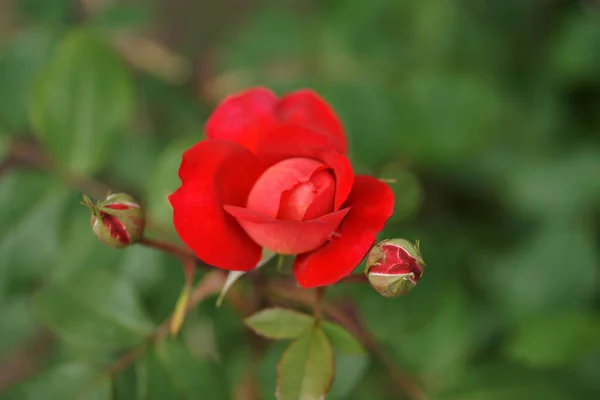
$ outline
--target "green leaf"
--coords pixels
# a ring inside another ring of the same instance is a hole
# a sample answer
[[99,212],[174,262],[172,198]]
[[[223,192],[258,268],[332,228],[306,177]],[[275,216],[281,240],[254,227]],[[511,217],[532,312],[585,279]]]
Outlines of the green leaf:
[[35,299],[35,305],[39,318],[73,348],[84,351],[106,351],[139,344],[152,331],[153,326],[142,310],[136,293],[131,284],[105,269],[92,265],[71,276],[67,280],[54,283],[41,290]]
[[335,377],[333,381],[331,389],[328,395],[328,398],[335,399],[340,399],[349,397],[357,386],[361,386],[361,380],[367,371],[369,364],[369,357],[362,355],[350,354],[336,351],[334,356],[335,362]]
[[50,2],[45,0],[21,0],[15,3],[16,7],[16,10],[23,19],[40,24],[54,25],[66,22],[72,14],[73,7],[75,7],[76,0],[55,0]]
[[297,338],[306,332],[314,323],[314,319],[312,316],[289,309],[277,308],[268,308],[260,311],[245,319],[244,321],[246,325],[259,335],[272,339],[293,339]]
[[35,334],[37,326],[35,319],[29,306],[29,298],[25,296],[14,296],[6,300],[0,301],[0,321],[7,321],[4,323],[0,324],[0,359],[8,355],[13,348],[29,339]]
[[112,30],[137,28],[141,28],[148,25],[152,19],[152,13],[150,8],[139,4],[108,3],[92,15],[91,23],[101,28]]
[[358,340],[343,327],[337,324],[325,321],[322,321],[321,326],[333,346],[341,351],[341,352],[352,355],[365,355],[366,353],[363,347]]
[[35,171],[22,171],[12,170],[5,173],[0,180],[0,209],[4,210],[0,214],[0,239],[5,235],[13,232],[17,229],[21,221],[39,204],[44,201],[43,195],[58,186],[55,180],[49,179],[48,175]]
[[139,399],[150,400],[194,400],[200,397],[215,400],[228,398],[220,371],[213,363],[195,356],[180,342],[167,340],[157,344],[152,351],[148,352],[140,362],[137,369],[139,382]]
[[331,385],[334,373],[334,363],[333,350],[330,343],[322,329],[315,326],[289,345],[283,354],[278,364],[277,399],[282,400],[302,400],[322,399],[328,391]]
[[569,313],[565,314],[530,318],[520,325],[512,335],[506,349],[510,356],[517,360],[535,367],[548,367],[564,365],[577,361],[592,353],[600,348],[600,319],[591,314]]
[[111,394],[110,381],[106,380],[98,382],[94,381],[98,373],[95,369],[88,365],[77,362],[71,362],[55,366],[45,371],[29,380],[19,384],[7,393],[2,395],[2,400],[35,400],[39,399],[50,400],[64,400],[69,399],[92,400],[111,400]]
[[58,47],[53,59],[32,92],[30,107],[32,125],[55,160],[77,173],[91,173],[97,171],[105,160],[113,137],[126,127],[133,116],[133,102],[132,83],[124,66],[113,50],[99,38],[88,32],[82,31],[74,31],[69,34]]
[[28,127],[27,96],[31,89],[35,77],[45,65],[55,43],[55,35],[45,30],[38,29],[22,31],[8,42],[0,59],[0,124],[11,134],[23,133]]
[[[47,276],[49,261],[61,255],[59,229],[66,203],[66,188],[51,178],[42,174],[17,172],[7,175],[0,182],[0,206],[4,210],[0,218],[0,287],[0,299],[6,291],[29,292],[32,284],[36,284]],[[33,244],[36,251],[31,251]]]

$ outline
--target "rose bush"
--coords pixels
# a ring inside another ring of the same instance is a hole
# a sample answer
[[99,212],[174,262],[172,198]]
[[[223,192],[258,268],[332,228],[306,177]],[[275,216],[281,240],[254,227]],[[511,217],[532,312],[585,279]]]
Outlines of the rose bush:
[[347,141],[340,121],[326,102],[311,90],[300,90],[278,98],[268,89],[254,88],[226,98],[208,119],[206,126],[206,137],[184,153],[179,173],[182,185],[170,198],[174,213],[174,225],[181,238],[201,260],[216,267],[228,270],[251,270],[259,261],[263,247],[276,253],[296,256],[293,274],[302,287],[313,287],[331,284],[348,275],[361,261],[375,242],[376,236],[393,212],[394,196],[388,185],[373,177],[354,174],[347,156]]

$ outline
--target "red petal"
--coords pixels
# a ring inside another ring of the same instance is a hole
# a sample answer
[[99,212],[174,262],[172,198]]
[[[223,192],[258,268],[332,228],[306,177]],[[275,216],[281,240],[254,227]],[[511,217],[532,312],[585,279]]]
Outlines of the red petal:
[[260,132],[273,128],[277,125],[274,112],[277,103],[277,99],[274,93],[265,88],[254,88],[233,95],[228,97],[217,107],[208,120],[206,124],[206,136],[210,139],[223,139],[236,142],[252,150]]
[[330,171],[320,171],[313,175],[310,181],[296,186],[294,189],[284,192],[281,198],[280,208],[276,219],[301,221],[304,220],[312,220],[318,218],[323,215],[333,212],[333,207],[335,195],[335,180]]
[[262,171],[256,158],[249,150],[233,142],[218,140],[209,140],[200,142],[184,153],[179,173],[183,185],[169,198],[174,210],[174,225],[180,237],[195,253],[200,259],[211,265],[228,270],[249,270],[255,267],[261,257],[261,247],[252,240],[239,225],[235,219],[223,210],[222,204],[245,205],[249,191]]
[[250,237],[266,248],[278,254],[297,254],[313,250],[317,248],[327,241],[347,214],[350,209],[344,209],[310,221],[288,221],[278,220],[245,208],[225,205],[225,210],[235,217],[244,228]]
[[248,197],[247,207],[253,210],[271,217],[276,217],[280,208],[281,200],[283,193],[294,188],[301,183],[308,182],[315,173],[325,170],[327,166],[313,159],[293,157],[272,166],[262,174],[254,185]]
[[276,115],[281,123],[296,124],[326,135],[330,137],[335,150],[343,154],[347,153],[347,142],[341,122],[327,102],[326,102],[314,92],[306,89],[303,89],[286,95],[281,98],[277,107]]
[[265,164],[271,165],[288,158],[297,157],[313,158],[322,161],[332,169],[336,178],[336,193],[334,210],[338,210],[346,199],[352,187],[354,180],[354,174],[350,163],[347,157],[336,152],[331,141],[331,137],[323,135],[306,128],[295,125],[285,125],[261,134],[256,145],[256,153]]
[[344,206],[352,208],[338,229],[339,235],[335,235],[328,244],[312,252],[299,255],[296,259],[294,266],[294,273],[299,284],[304,287],[308,288],[332,284],[344,277],[349,275],[365,256],[375,242],[377,233],[381,230],[393,212],[394,196],[388,185],[375,178],[368,176],[360,175],[355,177],[354,187]]

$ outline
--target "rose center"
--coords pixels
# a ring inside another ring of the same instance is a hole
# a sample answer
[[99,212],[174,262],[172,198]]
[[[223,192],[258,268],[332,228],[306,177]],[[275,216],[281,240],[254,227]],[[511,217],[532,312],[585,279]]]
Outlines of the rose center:
[[267,169],[256,182],[249,195],[247,206],[250,209],[281,220],[300,221],[315,219],[333,211],[335,192],[335,178],[326,165],[316,160],[305,158],[291,158],[280,162]]

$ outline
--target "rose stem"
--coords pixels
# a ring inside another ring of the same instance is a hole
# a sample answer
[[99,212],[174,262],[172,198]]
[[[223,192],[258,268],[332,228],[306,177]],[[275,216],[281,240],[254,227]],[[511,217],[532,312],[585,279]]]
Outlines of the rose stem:
[[189,262],[190,260],[196,262],[196,259],[193,253],[178,246],[171,243],[156,240],[144,237],[135,242],[138,244],[155,249],[159,251],[171,254],[178,258],[184,262]]
[[353,275],[350,275],[341,279],[338,283],[368,283],[368,279],[365,275],[361,274],[357,274]]
[[315,318],[316,321],[320,321],[322,318],[322,305],[323,299],[326,289],[326,287],[318,287],[315,291],[314,301],[313,308],[313,314]]

